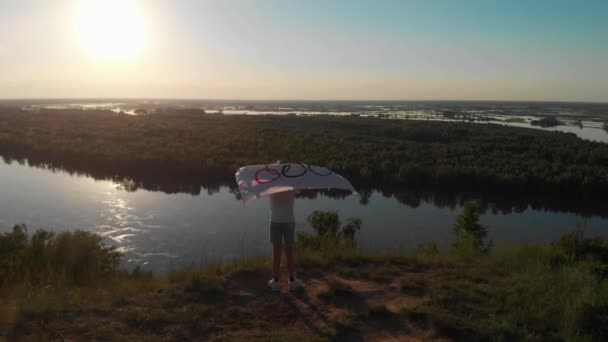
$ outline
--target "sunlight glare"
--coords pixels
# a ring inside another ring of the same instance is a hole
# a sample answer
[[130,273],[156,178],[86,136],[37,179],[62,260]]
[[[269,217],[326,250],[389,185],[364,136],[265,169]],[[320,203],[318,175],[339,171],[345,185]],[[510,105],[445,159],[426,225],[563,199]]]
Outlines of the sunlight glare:
[[121,60],[135,55],[142,50],[145,38],[145,24],[143,15],[135,0],[81,0],[77,18],[77,31],[81,42],[85,49],[96,57],[112,60]]

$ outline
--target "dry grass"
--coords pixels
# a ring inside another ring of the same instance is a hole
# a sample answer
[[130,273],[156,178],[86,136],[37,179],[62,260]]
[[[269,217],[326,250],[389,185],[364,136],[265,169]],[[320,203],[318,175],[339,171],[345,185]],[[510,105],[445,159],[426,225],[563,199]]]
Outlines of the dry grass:
[[9,339],[34,340],[55,339],[61,335],[67,340],[139,340],[162,341],[187,340],[270,340],[274,341],[309,340],[484,340],[565,339],[601,340],[607,336],[608,282],[603,275],[605,243],[599,240],[589,241],[569,235],[553,247],[497,247],[493,254],[477,257],[418,252],[408,255],[361,255],[351,250],[323,252],[299,251],[299,275],[306,283],[302,292],[288,293],[284,283],[282,293],[273,293],[265,286],[270,274],[269,258],[260,258],[218,263],[202,269],[188,269],[155,276],[139,272],[128,273],[117,271],[111,276],[86,285],[73,284],[37,286],[25,283],[0,288],[0,335]]

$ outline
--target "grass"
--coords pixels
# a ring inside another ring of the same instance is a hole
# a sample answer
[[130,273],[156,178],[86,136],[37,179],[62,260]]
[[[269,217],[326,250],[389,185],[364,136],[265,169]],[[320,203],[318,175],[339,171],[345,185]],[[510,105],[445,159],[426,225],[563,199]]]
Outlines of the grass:
[[[316,306],[317,313],[307,317],[268,294],[244,287],[240,291],[233,275],[251,276],[255,283],[266,280],[264,271],[271,266],[267,257],[217,263],[205,268],[184,269],[157,276],[138,271],[127,272],[116,269],[100,272],[114,260],[99,250],[86,253],[97,257],[86,261],[97,266],[89,274],[83,273],[78,277],[66,276],[64,272],[74,266],[72,257],[82,255],[81,246],[91,238],[85,234],[73,235],[63,245],[62,261],[43,265],[33,251],[42,251],[29,235],[17,231],[0,236],[0,244],[5,247],[15,242],[22,254],[9,260],[32,268],[11,276],[13,281],[0,286],[0,334],[4,328],[9,339],[44,339],[61,332],[67,339],[168,340],[196,338],[234,340],[327,340],[374,335],[382,325],[396,333],[405,331],[406,327],[425,333],[424,338],[443,337],[459,340],[553,340],[598,341],[608,339],[608,279],[606,275],[608,243],[601,239],[590,239],[575,233],[566,235],[552,245],[544,246],[496,245],[491,254],[461,255],[455,252],[444,254],[420,250],[405,254],[361,254],[352,249],[314,250],[298,250],[299,267],[308,279],[322,279],[324,284],[316,297],[308,298],[306,304]],[[331,317],[323,330],[312,330],[302,322],[324,316]],[[378,289],[371,297],[357,289],[350,279],[371,284]],[[283,321],[301,326],[276,330]],[[44,269],[44,277],[33,275],[32,269]],[[4,259],[3,272],[14,270]],[[394,311],[399,298],[405,300],[399,310]],[[44,239],[46,246],[54,246],[56,240]],[[48,256],[55,256],[54,248],[48,247]],[[283,307],[277,315],[273,313],[274,307]],[[66,239],[59,234],[52,239]]]
[[415,296],[421,296],[425,295],[428,291],[428,284],[424,280],[418,279],[405,279],[400,282],[400,289],[403,293]]

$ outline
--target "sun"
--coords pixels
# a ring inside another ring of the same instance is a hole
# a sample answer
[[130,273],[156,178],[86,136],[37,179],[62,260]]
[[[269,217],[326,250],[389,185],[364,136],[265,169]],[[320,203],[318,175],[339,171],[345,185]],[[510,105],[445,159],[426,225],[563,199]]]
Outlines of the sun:
[[96,57],[111,60],[122,60],[138,54],[143,49],[145,41],[145,23],[143,14],[135,0],[81,0],[76,18],[76,29],[82,45],[87,51]]

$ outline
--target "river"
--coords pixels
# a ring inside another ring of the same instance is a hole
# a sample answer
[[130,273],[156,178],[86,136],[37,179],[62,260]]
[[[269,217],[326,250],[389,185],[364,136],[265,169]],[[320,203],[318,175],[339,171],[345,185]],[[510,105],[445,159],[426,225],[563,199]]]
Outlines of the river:
[[[53,171],[14,162],[8,163],[0,161],[0,232],[9,231],[15,223],[25,223],[30,231],[41,229],[56,231],[80,229],[94,232],[103,237],[105,242],[115,246],[125,253],[124,262],[127,267],[139,265],[145,269],[160,271],[188,265],[202,265],[212,261],[265,254],[270,252],[268,232],[268,201],[262,199],[243,205],[231,188],[224,186],[201,191],[198,195],[182,193],[172,194],[148,190],[126,191],[121,185],[109,180],[99,180],[62,171]],[[296,202],[297,229],[309,231],[306,218],[313,210],[337,210],[342,220],[351,217],[361,218],[363,223],[358,239],[360,248],[366,251],[405,251],[414,249],[420,243],[435,241],[444,249],[450,244],[452,226],[461,210],[462,201],[448,200],[439,196],[421,197],[406,193],[401,196],[384,195],[379,191],[372,191],[363,201],[358,194],[340,198],[319,195],[315,198],[299,198]],[[579,226],[584,227],[587,234],[608,236],[608,212],[596,211],[582,215],[576,212],[561,212],[526,203],[499,205],[489,201],[481,222],[489,227],[489,237],[496,242],[548,243]]]

